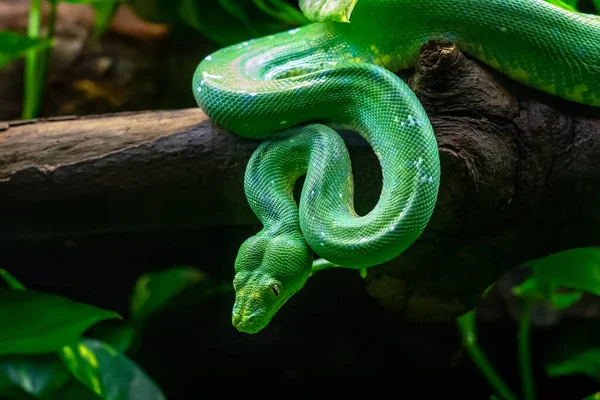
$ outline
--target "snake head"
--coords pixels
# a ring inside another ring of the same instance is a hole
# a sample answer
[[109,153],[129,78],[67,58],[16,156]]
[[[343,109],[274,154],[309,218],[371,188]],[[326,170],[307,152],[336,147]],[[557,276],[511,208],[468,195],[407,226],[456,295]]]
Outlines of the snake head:
[[283,235],[271,237],[259,233],[245,241],[240,248],[235,263],[235,275],[233,285],[236,293],[235,302],[232,313],[232,323],[239,331],[254,334],[266,327],[272,318],[286,301],[304,285],[310,274],[313,257],[311,249],[300,235]]

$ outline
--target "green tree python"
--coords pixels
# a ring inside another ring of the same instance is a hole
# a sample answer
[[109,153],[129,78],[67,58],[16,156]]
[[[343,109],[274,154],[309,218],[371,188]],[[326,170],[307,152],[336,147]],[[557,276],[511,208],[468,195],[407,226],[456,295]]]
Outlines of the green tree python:
[[[351,3],[339,20],[312,17],[312,24],[220,49],[201,61],[195,72],[192,86],[196,102],[215,122],[243,137],[266,140],[257,147],[246,168],[244,186],[248,203],[264,228],[241,245],[235,262],[233,324],[239,331],[253,334],[262,330],[287,300],[303,286],[311,274],[315,253],[328,264],[361,270],[396,258],[420,236],[434,211],[440,179],[440,164],[437,144],[431,124],[418,98],[394,72],[415,67],[422,45],[432,40],[454,43],[463,52],[520,83],[568,100],[592,106],[600,106],[600,19],[590,15],[567,11],[540,0],[359,0]],[[356,214],[353,201],[353,178],[348,151],[334,128],[355,131],[370,144],[382,167],[382,188],[378,202],[367,215]],[[297,178],[306,176],[298,204],[292,192]],[[304,0],[304,13],[308,5],[326,10],[326,0]]]

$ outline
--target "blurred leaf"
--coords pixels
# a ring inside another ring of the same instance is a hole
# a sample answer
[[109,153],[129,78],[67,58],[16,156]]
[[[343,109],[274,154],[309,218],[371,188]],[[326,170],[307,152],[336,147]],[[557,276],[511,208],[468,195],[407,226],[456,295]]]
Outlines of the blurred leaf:
[[[43,400],[102,400],[102,398],[97,395],[79,381],[70,375],[71,381],[68,383],[52,396]],[[66,369],[62,363],[60,363],[62,367]]]
[[164,270],[143,275],[138,280],[134,289],[131,300],[131,314],[132,320],[136,323],[141,323],[151,314],[171,300],[175,296],[191,285],[206,279],[205,275],[194,267],[179,266]]
[[515,286],[512,290],[513,294],[529,302],[535,302],[542,301],[546,299],[546,297],[540,285],[539,280],[534,277],[530,277],[519,285]]
[[12,387],[8,389],[4,389],[0,387],[0,400],[36,400],[37,398],[25,392],[21,389],[16,387]]
[[177,0],[172,0],[168,1],[162,0],[124,0],[125,2],[136,15],[142,19],[149,22],[173,25],[177,24],[179,18],[176,6],[177,4]]
[[569,375],[586,375],[594,379],[600,383],[600,348],[596,348],[581,353],[575,354],[570,358],[558,363],[548,364],[546,367],[547,372],[550,377],[555,377]]
[[118,0],[110,0],[112,1],[99,2],[95,2],[91,4],[95,11],[94,26],[94,31],[96,35],[100,35],[106,31],[110,24],[115,13]]
[[300,0],[300,8],[309,20],[315,22],[325,22],[329,21],[349,23],[350,21],[350,17],[354,7],[358,0]]
[[[229,45],[278,32],[291,28],[289,19],[291,14],[290,10],[296,10],[295,16],[302,18],[301,13],[293,6],[286,4],[287,8],[278,15],[288,17],[277,19],[256,7],[256,0],[125,0],[136,14],[147,21],[167,24],[172,26],[186,25],[198,31],[211,41],[221,46]],[[285,4],[278,0],[268,0],[277,3]]]
[[2,278],[8,285],[11,289],[21,290],[25,290],[25,287],[14,277],[7,271],[3,269],[0,269],[0,278]]
[[596,320],[588,320],[580,322],[569,330],[559,338],[545,357],[544,362],[545,368],[549,376],[553,377],[569,375],[585,375],[594,379],[600,383],[600,321]]
[[218,0],[219,4],[228,12],[232,15],[237,18],[244,23],[248,24],[248,20],[245,9],[241,6],[239,1],[233,0]]
[[111,21],[117,6],[122,0],[50,0],[53,1],[64,1],[68,3],[81,4],[90,4],[94,9],[95,13],[94,22],[95,34],[98,35],[102,34],[106,29]]
[[583,291],[574,291],[570,292],[557,292],[553,293],[550,299],[551,304],[554,309],[565,309],[570,307],[576,304],[582,297],[584,293]]
[[155,383],[132,361],[122,354],[103,342],[93,339],[83,339],[78,345],[64,347],[60,354],[64,363],[74,376],[86,386],[105,400],[165,400],[165,396]]
[[10,62],[26,55],[28,51],[32,50],[37,51],[43,50],[51,46],[51,41],[47,40],[30,38],[26,36],[11,32],[0,32],[0,68],[1,68]]
[[538,285],[541,290],[549,299],[558,287],[564,287],[581,291],[587,291],[596,295],[600,295],[600,248],[596,247],[586,247],[584,248],[577,248],[559,252],[542,258],[530,261],[525,264],[532,268],[532,276],[539,281]]
[[108,344],[116,350],[122,353],[126,352],[131,344],[136,331],[129,322],[111,320],[107,320],[99,323],[90,328],[85,334],[85,337],[96,339]]
[[196,0],[178,0],[178,15],[185,23],[197,30],[210,39],[222,45],[227,45],[236,43],[247,40],[258,35],[254,32],[251,32],[247,26],[239,23],[238,19],[225,10],[224,8],[210,2],[200,2]]
[[302,13],[300,10],[282,0],[252,0],[256,7],[266,14],[291,25],[304,25],[310,22]]
[[0,356],[0,381],[7,382],[36,397],[46,397],[55,392],[65,384],[68,380],[72,378],[71,375],[61,362],[56,354],[45,354],[41,355],[30,355]]
[[583,295],[583,291],[574,291],[564,292],[555,291],[549,294],[545,293],[545,286],[535,277],[529,277],[528,279],[519,285],[515,286],[512,291],[514,295],[515,295],[530,303],[548,301],[554,309],[565,309],[571,307],[579,301]]
[[587,397],[584,399],[582,400],[600,400],[600,392],[599,392],[597,393],[596,393]]
[[122,1],[120,0],[58,0],[59,2],[62,1],[69,3],[78,4],[90,4],[92,5],[104,3],[114,3]]
[[0,290],[0,328],[0,355],[9,354],[26,354],[55,352],[66,344],[75,342],[86,329],[98,322],[106,319],[121,318],[117,313],[74,301],[60,296],[28,290]]
[[549,3],[554,5],[565,9],[571,11],[578,12],[577,5],[577,0],[545,0]]

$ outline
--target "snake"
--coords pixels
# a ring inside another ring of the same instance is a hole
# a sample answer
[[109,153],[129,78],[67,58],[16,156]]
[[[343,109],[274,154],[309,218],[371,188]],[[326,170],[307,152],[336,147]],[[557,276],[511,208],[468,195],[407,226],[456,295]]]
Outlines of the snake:
[[[305,25],[221,48],[201,60],[193,74],[192,89],[197,105],[216,123],[239,136],[260,141],[245,167],[244,190],[247,201],[263,228],[241,244],[234,262],[232,325],[240,332],[255,334],[263,330],[282,307],[309,279],[317,262],[363,271],[398,257],[422,235],[433,213],[440,185],[441,169],[437,142],[432,125],[418,97],[396,73],[415,68],[423,45],[436,40],[456,45],[460,51],[521,84],[566,100],[594,107],[600,106],[600,20],[594,15],[568,11],[541,0],[354,0],[349,20],[315,19]],[[383,175],[379,200],[369,212],[359,216],[354,207],[354,184],[350,155],[338,130],[351,130],[365,139],[376,155]],[[294,195],[294,187],[302,176],[304,180],[298,201]],[[325,0],[303,0],[314,4]]]

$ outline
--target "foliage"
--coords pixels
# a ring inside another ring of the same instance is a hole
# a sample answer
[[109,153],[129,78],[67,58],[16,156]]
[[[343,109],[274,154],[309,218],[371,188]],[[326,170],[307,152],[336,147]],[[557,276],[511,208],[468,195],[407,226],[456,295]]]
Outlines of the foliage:
[[283,0],[126,0],[126,2],[140,17],[150,21],[164,23],[172,26],[185,25],[198,31],[212,41],[221,46],[233,44],[256,37],[274,33],[293,27],[308,23],[308,21],[297,8]]
[[[358,0],[299,0],[299,8],[292,4],[297,1],[285,0],[62,0],[71,3],[89,4],[95,11],[94,28],[96,35],[101,35],[108,27],[118,5],[125,3],[142,18],[148,21],[164,23],[174,27],[183,25],[196,30],[219,46],[224,46],[306,24],[312,21],[328,21],[349,22],[351,13]],[[51,9],[48,21],[47,33],[45,37],[40,37],[41,11],[42,0],[31,0],[30,16],[27,36],[0,32],[0,68],[9,62],[25,56],[26,62],[23,114],[22,119],[33,118],[37,116],[44,90],[50,54],[48,48],[52,46],[56,20],[56,7],[60,0],[50,0]],[[571,11],[577,11],[577,0],[545,0],[553,4]],[[596,8],[600,10],[600,0],[593,0]]]
[[332,21],[349,23],[352,11],[358,0],[300,0],[300,8],[310,21],[321,22]]
[[96,323],[106,319],[119,318],[118,314],[81,303],[75,302],[59,296],[27,290],[0,290],[0,307],[3,311],[0,315],[0,326],[13,328],[0,330],[0,355],[13,354],[35,354],[53,352],[78,339],[83,332]]
[[557,377],[573,375],[584,375],[594,380],[600,384],[600,321],[594,320],[590,320],[581,322],[563,334],[558,339],[552,349],[546,356],[544,361],[545,369],[549,376],[553,377]]
[[[576,303],[584,293],[600,296],[600,247],[585,247],[563,251],[524,263],[531,271],[531,277],[512,290],[521,300],[521,316],[519,322],[519,356],[521,367],[523,400],[535,400],[535,394],[529,348],[530,308],[537,303],[545,303],[556,309],[568,308]],[[592,330],[587,322],[585,328],[571,332],[558,342],[546,361],[546,371],[550,377],[578,374],[583,374],[600,381],[600,325]],[[515,400],[515,396],[494,370],[477,343],[477,336],[474,310],[457,319],[465,346],[472,359],[486,378],[500,399]],[[586,399],[594,399],[595,394]]]
[[46,40],[35,39],[22,35],[10,32],[0,32],[0,68],[12,61],[26,55],[28,51],[40,51],[50,46],[50,42]]
[[552,4],[570,11],[578,11],[577,8],[577,0],[545,0]]
[[199,282],[208,283],[199,295],[206,297],[229,290],[231,285],[213,284],[203,273],[191,267],[180,266],[140,276],[131,296],[131,321],[123,321],[116,313],[73,301],[59,296],[28,290],[15,278],[6,271],[0,269],[0,276],[10,289],[0,289],[0,308],[9,312],[0,314],[0,323],[3,328],[0,332],[0,398],[15,399],[29,398],[54,400],[87,399],[126,400],[164,400],[165,396],[160,389],[140,367],[126,355],[141,332],[144,321],[161,309],[186,289]]

